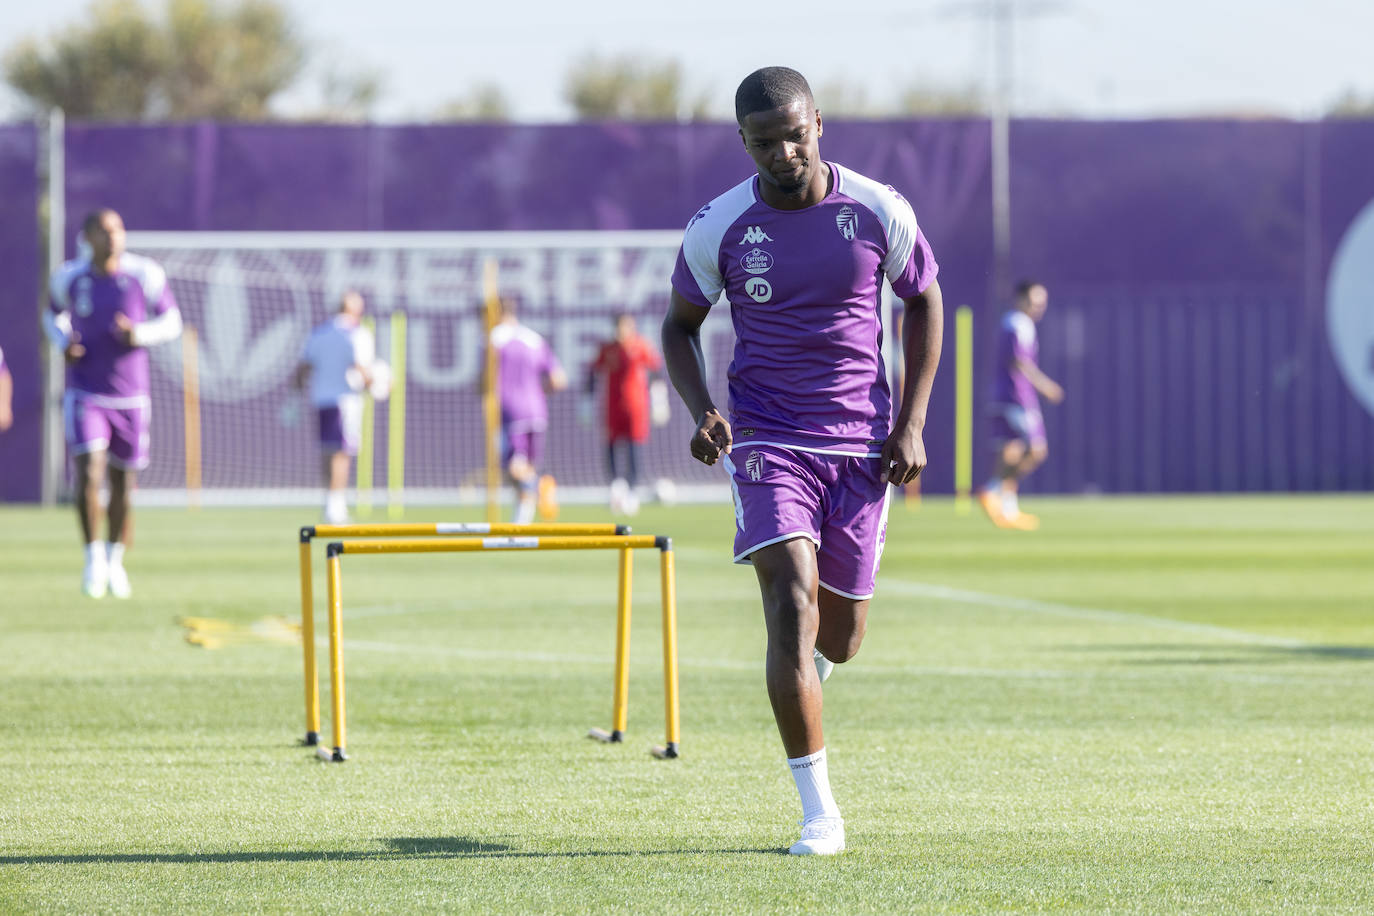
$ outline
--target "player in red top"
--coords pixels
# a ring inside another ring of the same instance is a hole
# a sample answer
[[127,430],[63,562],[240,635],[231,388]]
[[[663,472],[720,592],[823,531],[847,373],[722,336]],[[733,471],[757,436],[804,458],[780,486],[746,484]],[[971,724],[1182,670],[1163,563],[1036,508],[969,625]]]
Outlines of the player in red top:
[[[612,511],[632,514],[637,510],[638,456],[639,446],[648,440],[651,414],[661,414],[666,406],[666,388],[660,380],[654,384],[661,389],[651,398],[649,376],[662,370],[661,357],[649,342],[638,333],[634,316],[622,312],[615,317],[615,338],[602,344],[587,373],[586,392],[588,399],[584,415],[591,416],[590,400],[595,391],[598,375],[605,375],[604,427],[607,439],[607,456],[611,485]],[[622,450],[625,457],[623,469],[619,459]]]

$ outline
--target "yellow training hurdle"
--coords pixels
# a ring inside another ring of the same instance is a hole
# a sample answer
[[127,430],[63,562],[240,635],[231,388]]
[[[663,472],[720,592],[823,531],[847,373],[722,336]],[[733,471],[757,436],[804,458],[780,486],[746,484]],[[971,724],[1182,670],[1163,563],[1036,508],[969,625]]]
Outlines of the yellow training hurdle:
[[[671,539],[664,537],[626,535],[627,528],[611,524],[556,524],[510,525],[471,523],[425,524],[323,525],[303,527],[300,532],[302,627],[306,674],[306,743],[316,745],[319,756],[334,761],[346,760],[340,555],[345,554],[383,554],[509,550],[566,550],[617,549],[620,553],[617,604],[617,628],[612,730],[591,729],[590,736],[609,742],[622,742],[628,719],[628,657],[631,606],[632,550],[656,547],[661,553],[661,568],[666,744],[652,750],[657,757],[677,757],[679,732],[675,589]],[[333,719],[333,752],[319,745],[319,701],[315,649],[310,543],[314,537],[374,537],[419,538],[330,542],[327,549],[328,579],[330,675]],[[491,535],[483,537],[443,537],[454,534]]]

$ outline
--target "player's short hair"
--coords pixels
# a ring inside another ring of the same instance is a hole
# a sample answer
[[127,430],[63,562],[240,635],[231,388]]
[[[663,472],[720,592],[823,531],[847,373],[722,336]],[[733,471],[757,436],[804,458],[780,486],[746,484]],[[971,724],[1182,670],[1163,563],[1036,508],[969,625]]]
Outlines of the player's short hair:
[[761,68],[748,75],[738,87],[735,98],[735,108],[737,121],[740,125],[750,113],[784,108],[799,100],[805,101],[809,108],[814,108],[814,99],[809,84],[802,74],[790,68],[773,66]]
[[1037,287],[1045,287],[1044,283],[1036,279],[1026,278],[1017,282],[1014,288],[1015,295],[1018,300],[1027,298],[1032,290]]
[[102,222],[106,215],[116,213],[112,208],[106,207],[99,207],[87,212],[82,221],[82,233],[85,234],[98,227]]

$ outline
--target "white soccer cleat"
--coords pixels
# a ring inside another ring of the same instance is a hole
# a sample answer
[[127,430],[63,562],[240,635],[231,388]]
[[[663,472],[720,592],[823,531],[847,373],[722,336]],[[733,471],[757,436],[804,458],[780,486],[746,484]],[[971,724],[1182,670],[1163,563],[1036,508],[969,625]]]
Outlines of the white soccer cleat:
[[108,584],[108,574],[106,566],[87,563],[83,572],[82,583],[82,593],[88,597],[95,598],[102,598],[106,595]]
[[819,679],[823,684],[834,670],[834,663],[827,659],[817,648],[813,652],[814,662]]
[[801,838],[789,848],[789,853],[793,855],[833,855],[845,851],[845,837],[843,820],[839,817],[817,817],[803,824]]
[[127,573],[122,565],[111,565],[108,569],[108,586],[109,594],[116,599],[125,600],[129,599],[132,593],[131,587]]

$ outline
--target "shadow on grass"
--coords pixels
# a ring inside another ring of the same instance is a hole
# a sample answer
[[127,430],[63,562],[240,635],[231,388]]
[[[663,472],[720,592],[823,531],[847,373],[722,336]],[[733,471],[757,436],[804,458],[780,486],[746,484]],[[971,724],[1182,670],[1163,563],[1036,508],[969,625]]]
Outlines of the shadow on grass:
[[85,864],[188,864],[266,862],[347,862],[407,859],[601,858],[663,856],[690,854],[786,854],[786,848],[687,849],[539,851],[517,849],[505,843],[485,841],[467,837],[401,837],[382,839],[386,849],[373,851],[355,850],[304,851],[274,850],[192,853],[102,853],[55,855],[0,855],[0,865]]
[[[1144,665],[1157,664],[1193,664],[1214,665],[1266,663],[1270,664],[1301,659],[1350,660],[1374,660],[1374,647],[1308,644],[1289,646],[1191,644],[1118,644],[1114,645],[1075,646],[1064,647],[1071,651],[1120,653],[1128,657],[1128,663]],[[1151,654],[1150,658],[1140,658],[1144,654]]]

